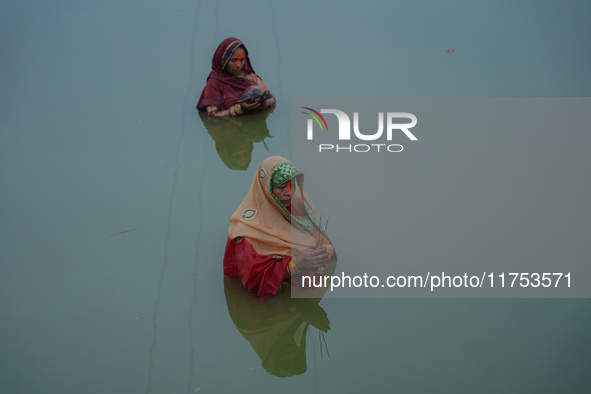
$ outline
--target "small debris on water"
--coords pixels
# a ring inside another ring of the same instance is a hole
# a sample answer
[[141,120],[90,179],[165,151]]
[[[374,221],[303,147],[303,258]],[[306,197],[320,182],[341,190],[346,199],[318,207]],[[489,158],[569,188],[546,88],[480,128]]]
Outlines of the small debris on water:
[[118,233],[112,234],[108,236],[104,237],[105,239],[111,237],[126,233],[129,232],[137,230],[135,229],[136,228],[124,231]]

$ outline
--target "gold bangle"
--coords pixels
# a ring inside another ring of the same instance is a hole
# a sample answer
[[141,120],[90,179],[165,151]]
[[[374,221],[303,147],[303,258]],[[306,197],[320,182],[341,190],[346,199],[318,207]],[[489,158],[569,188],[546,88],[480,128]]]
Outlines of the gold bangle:
[[296,274],[300,272],[301,272],[299,268],[296,263],[295,258],[292,258],[288,264],[290,275]]
[[237,112],[238,114],[242,114],[243,112],[243,110],[240,103],[237,103]]

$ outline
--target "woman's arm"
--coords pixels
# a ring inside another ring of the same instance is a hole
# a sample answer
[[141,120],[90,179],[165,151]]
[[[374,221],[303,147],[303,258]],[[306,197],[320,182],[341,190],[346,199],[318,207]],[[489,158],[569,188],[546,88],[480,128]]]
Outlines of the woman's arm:
[[209,78],[205,87],[202,92],[201,96],[197,105],[197,109],[206,112],[208,116],[215,117],[228,117],[240,115],[244,112],[244,109],[237,103],[231,107],[224,110],[219,109],[224,107],[224,93],[223,84],[215,78]]
[[218,107],[214,106],[207,106],[206,111],[208,115],[208,116],[217,117],[222,117],[237,116],[243,114],[244,112],[241,107],[241,103],[238,103],[228,109],[221,111],[220,111]]
[[238,276],[246,288],[251,291],[255,292],[259,295],[270,294],[276,295],[285,277],[287,266],[292,257],[268,256],[262,255],[258,253],[246,238],[240,238],[234,239],[228,238],[224,258],[224,274],[231,277]]

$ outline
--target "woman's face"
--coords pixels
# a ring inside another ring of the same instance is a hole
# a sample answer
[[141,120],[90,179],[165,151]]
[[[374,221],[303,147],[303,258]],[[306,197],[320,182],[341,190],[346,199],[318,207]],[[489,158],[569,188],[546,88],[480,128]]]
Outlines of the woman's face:
[[272,192],[279,201],[287,208],[289,208],[291,204],[292,193],[292,189],[294,185],[293,179],[285,182],[272,190]]
[[246,53],[243,47],[238,47],[232,54],[228,61],[226,65],[226,70],[230,75],[237,76],[241,74],[244,68],[246,60]]

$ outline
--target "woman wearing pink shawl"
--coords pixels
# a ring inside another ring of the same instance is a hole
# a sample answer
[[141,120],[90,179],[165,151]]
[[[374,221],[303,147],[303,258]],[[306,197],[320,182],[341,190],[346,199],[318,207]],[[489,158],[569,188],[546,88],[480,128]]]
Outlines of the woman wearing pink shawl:
[[231,37],[224,40],[218,47],[212,59],[212,70],[207,78],[207,82],[196,107],[199,111],[206,111],[209,116],[223,117],[240,115],[244,113],[255,112],[268,108],[277,102],[260,77],[254,72],[244,44],[237,38]]

